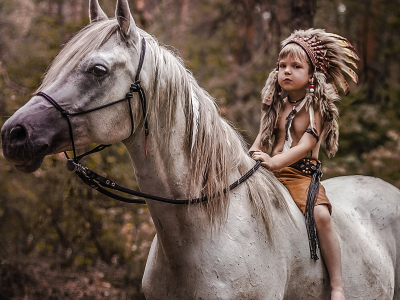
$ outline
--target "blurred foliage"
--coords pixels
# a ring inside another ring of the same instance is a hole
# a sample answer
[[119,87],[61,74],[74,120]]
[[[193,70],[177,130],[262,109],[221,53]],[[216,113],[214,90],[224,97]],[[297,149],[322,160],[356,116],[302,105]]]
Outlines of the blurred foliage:
[[[358,51],[360,57],[359,70],[360,84],[351,86],[352,93],[338,104],[341,117],[339,151],[336,157],[330,161],[321,150],[324,178],[341,175],[362,174],[379,177],[400,187],[400,83],[399,79],[400,47],[400,4],[398,0],[366,0],[362,2],[354,0],[317,0],[303,1],[313,11],[302,21],[293,8],[294,0],[201,0],[129,0],[131,10],[138,26],[155,35],[161,43],[172,45],[180,54],[201,85],[218,100],[221,115],[231,121],[251,144],[258,133],[260,114],[260,92],[270,71],[275,65],[280,41],[289,35],[290,29],[299,24],[309,24],[347,37]],[[54,155],[45,159],[42,169],[28,176],[17,171],[0,156],[0,260],[5,261],[15,253],[29,257],[57,257],[56,268],[87,270],[103,264],[121,267],[123,281],[108,280],[114,285],[126,290],[127,299],[141,299],[140,282],[145,262],[154,231],[149,213],[145,206],[126,205],[107,198],[86,187],[65,169],[65,158],[61,155]],[[0,0],[0,125],[30,98],[46,69],[60,49],[78,30],[88,23],[88,0]],[[126,186],[137,188],[128,155],[121,143],[84,160],[99,172]],[[115,0],[100,0],[100,4],[109,16],[113,16]],[[13,274],[22,278],[27,275],[19,264]]]

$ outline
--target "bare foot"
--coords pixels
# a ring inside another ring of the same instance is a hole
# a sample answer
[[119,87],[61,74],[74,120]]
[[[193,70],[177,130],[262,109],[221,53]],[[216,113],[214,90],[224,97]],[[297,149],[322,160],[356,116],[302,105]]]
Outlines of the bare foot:
[[332,289],[331,294],[331,300],[345,300],[344,292],[343,288],[334,288],[336,289]]

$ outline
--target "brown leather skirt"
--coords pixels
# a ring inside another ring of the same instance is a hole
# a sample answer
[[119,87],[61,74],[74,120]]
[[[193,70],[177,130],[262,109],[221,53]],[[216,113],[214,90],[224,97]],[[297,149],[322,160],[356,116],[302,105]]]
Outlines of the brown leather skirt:
[[[311,174],[308,174],[303,171],[296,169],[292,167],[285,167],[278,170],[274,170],[273,173],[277,178],[288,190],[297,205],[304,214],[305,210],[308,192],[309,187],[311,180]],[[326,195],[324,187],[320,183],[319,187],[319,191],[315,206],[320,205],[326,205],[330,213],[332,213],[332,207],[330,202]],[[317,161],[313,159],[309,159],[312,163],[316,165]]]

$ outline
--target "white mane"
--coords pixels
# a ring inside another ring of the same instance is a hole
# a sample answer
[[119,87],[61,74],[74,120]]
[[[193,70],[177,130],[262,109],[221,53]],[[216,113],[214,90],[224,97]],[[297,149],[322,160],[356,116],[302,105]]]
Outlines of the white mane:
[[[144,86],[148,101],[148,115],[158,116],[152,119],[152,129],[159,130],[159,123],[166,124],[166,132],[156,132],[161,145],[167,148],[171,138],[171,130],[177,117],[178,109],[183,109],[186,120],[187,152],[190,157],[191,167],[190,189],[188,196],[194,198],[212,195],[220,195],[216,197],[211,197],[204,205],[212,222],[226,215],[229,202],[229,192],[223,192],[229,189],[230,180],[234,179],[229,174],[244,174],[254,166],[254,161],[246,155],[246,146],[242,138],[226,121],[219,116],[215,101],[205,90],[200,87],[194,77],[186,68],[181,58],[165,47],[160,45],[155,38],[139,28],[139,33],[145,38],[147,46],[146,59],[151,59],[154,70],[145,70],[152,74],[152,79],[148,87]],[[114,19],[92,23],[80,31],[63,49],[56,58],[47,73],[38,91],[55,79],[59,73],[71,70],[88,54],[102,45],[115,33],[119,33],[118,22]],[[272,206],[288,210],[287,205],[282,194],[282,187],[272,174],[261,168],[245,182],[250,198],[255,209],[265,223],[268,232],[270,232]]]
[[[152,58],[156,67],[153,73],[153,84],[149,88],[150,99],[149,104],[149,114],[155,114],[158,120],[161,115],[165,116],[164,124],[169,124],[168,128],[172,128],[179,107],[183,107],[186,118],[187,153],[191,155],[191,188],[188,195],[193,198],[214,195],[221,195],[211,199],[204,205],[212,221],[219,217],[225,216],[229,202],[229,192],[223,192],[229,189],[230,180],[234,179],[229,175],[238,170],[241,176],[254,166],[254,161],[248,157],[245,143],[240,135],[219,115],[215,101],[205,90],[200,87],[192,74],[188,71],[179,57],[164,47],[159,45],[156,39],[140,29],[140,34],[144,36],[152,54]],[[252,202],[258,214],[262,217],[269,231],[272,205],[288,210],[287,205],[282,194],[282,187],[273,175],[261,167],[256,173],[245,182]],[[159,134],[162,145],[168,146],[171,131],[167,130],[168,134]],[[165,109],[169,110],[167,114],[161,114]]]

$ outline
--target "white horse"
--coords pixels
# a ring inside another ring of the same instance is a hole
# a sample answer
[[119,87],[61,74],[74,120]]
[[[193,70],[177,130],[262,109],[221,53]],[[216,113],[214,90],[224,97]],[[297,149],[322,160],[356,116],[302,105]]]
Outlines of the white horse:
[[[91,23],[75,36],[58,55],[47,73],[39,90],[55,99],[62,108],[71,112],[78,112],[101,106],[124,97],[135,77],[144,38],[147,47],[140,76],[141,84],[147,97],[147,117],[150,133],[146,144],[144,136],[144,120],[139,99],[136,93],[131,101],[133,128],[126,101],[88,113],[69,117],[76,147],[81,148],[93,143],[108,144],[123,141],[130,154],[140,190],[144,192],[175,199],[194,198],[207,195],[215,195],[204,204],[178,205],[147,201],[157,232],[150,251],[143,279],[143,289],[148,299],[329,299],[330,293],[328,274],[322,260],[310,260],[308,240],[303,216],[286,191],[270,172],[260,169],[244,183],[232,191],[224,194],[223,190],[253,166],[254,162],[247,155],[240,136],[218,115],[214,101],[197,83],[178,57],[163,47],[151,36],[137,27],[130,13],[127,0],[118,0],[115,19],[108,19],[96,0],[90,2]],[[400,221],[398,209],[400,194],[398,189],[376,178],[357,176],[330,179],[323,182],[333,206],[333,219],[341,246],[346,299],[400,299]],[[45,155],[70,150],[72,146],[68,122],[48,100],[41,96],[35,96],[7,121],[2,129],[3,154],[20,171],[31,172],[39,168]],[[145,148],[149,151],[146,159]]]

